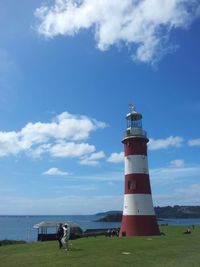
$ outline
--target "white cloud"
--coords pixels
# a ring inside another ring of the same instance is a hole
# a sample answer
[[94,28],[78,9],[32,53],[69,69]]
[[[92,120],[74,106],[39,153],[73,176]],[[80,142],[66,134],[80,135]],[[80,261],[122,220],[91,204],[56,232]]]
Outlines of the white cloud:
[[200,189],[200,184],[194,184],[190,185],[188,187],[182,188],[177,189],[176,192],[181,194],[185,199],[189,199],[192,200],[197,203],[200,203],[200,193],[199,195]]
[[51,168],[48,170],[44,172],[43,171],[43,175],[58,176],[66,176],[70,174],[67,172],[60,171],[58,168],[52,167],[54,168]]
[[[152,183],[152,187],[153,191],[157,191],[153,195],[155,205],[199,205],[200,201],[200,196],[199,192],[200,188],[200,184],[197,182],[199,177],[200,169],[200,165],[188,165],[182,160],[175,160],[171,161],[169,166],[155,169],[150,169],[150,179]],[[164,191],[166,193],[159,193]]]
[[181,146],[183,142],[183,138],[178,136],[171,136],[165,139],[156,139],[158,140],[152,139],[150,138],[148,146],[149,150],[153,150],[166,149],[170,147],[179,147]]
[[105,128],[106,124],[102,122],[98,122],[97,120],[92,119],[85,116],[79,116],[71,114],[67,112],[64,112],[59,115],[53,118],[52,122],[48,123],[43,123],[39,122],[35,123],[28,123],[18,134],[22,144],[26,147],[30,147],[33,144],[43,143],[52,138],[55,139],[61,139],[77,141],[84,140],[88,138],[91,132],[100,128]]
[[200,172],[200,167],[199,165],[187,166],[184,165],[180,166],[170,165],[170,166],[152,169],[150,169],[150,176],[153,183],[157,185],[160,184],[164,185],[168,184],[177,183],[183,182],[186,179],[191,179],[191,177],[198,177]]
[[188,141],[188,145],[191,146],[200,146],[200,138],[196,138],[198,139],[192,139]]
[[121,153],[112,153],[108,159],[107,160],[108,162],[115,163],[120,163],[124,162],[124,152],[119,152]]
[[159,60],[163,55],[172,51],[175,47],[167,44],[172,30],[177,28],[186,29],[200,14],[199,9],[200,5],[198,0],[135,0],[79,0],[55,0],[54,6],[43,5],[34,12],[38,18],[40,23],[37,28],[40,33],[48,37],[53,37],[59,35],[73,36],[78,33],[83,29],[95,28],[95,36],[98,48],[103,51],[114,45],[121,43],[133,48],[132,56],[134,60],[138,60],[142,62],[149,62],[153,63]]
[[33,149],[31,148],[27,150],[26,149],[26,154],[34,158],[39,158],[45,153],[49,153],[50,147],[51,149],[51,144],[44,144],[40,145],[38,147],[34,147]]
[[82,165],[97,165],[99,164],[99,160],[105,157],[105,155],[103,151],[99,151],[101,152],[94,153],[89,156],[87,156],[81,159],[79,163]]
[[22,149],[22,147],[19,141],[18,135],[19,134],[13,131],[11,132],[0,132],[0,157],[10,155],[15,155],[19,153]]
[[185,164],[184,160],[180,159],[178,159],[171,161],[170,164],[172,167],[183,167]]
[[169,193],[171,194],[155,194],[153,198],[154,198],[155,202],[154,200],[155,205],[165,206],[168,205],[199,205],[200,201],[200,196],[199,192],[200,188],[200,184],[192,184],[185,187],[181,187],[183,188],[176,189],[172,192]]
[[49,150],[50,155],[53,157],[78,157],[91,153],[95,151],[95,147],[94,145],[90,145],[86,143],[79,143],[69,142],[67,143],[63,141],[51,146]]
[[51,122],[47,123],[38,122],[34,123],[30,122],[18,132],[13,131],[9,132],[0,132],[0,157],[11,155],[16,155],[23,152],[33,157],[40,157],[42,154],[47,153],[54,157],[81,157],[88,154],[95,152],[95,146],[87,143],[81,142],[79,141],[88,139],[92,131],[105,128],[106,124],[103,122],[98,121],[85,116],[80,116],[71,114],[67,112],[64,112],[54,118]]

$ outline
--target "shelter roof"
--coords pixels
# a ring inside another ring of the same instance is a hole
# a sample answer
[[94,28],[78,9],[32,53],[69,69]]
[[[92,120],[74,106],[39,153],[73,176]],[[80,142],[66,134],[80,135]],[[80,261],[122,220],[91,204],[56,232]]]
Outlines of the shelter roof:
[[38,228],[36,229],[43,228],[52,228],[59,227],[60,224],[65,225],[63,224],[67,224],[70,228],[76,227],[80,227],[79,228],[81,227],[77,224],[73,222],[69,221],[43,221],[39,223],[38,223],[33,226],[33,228]]

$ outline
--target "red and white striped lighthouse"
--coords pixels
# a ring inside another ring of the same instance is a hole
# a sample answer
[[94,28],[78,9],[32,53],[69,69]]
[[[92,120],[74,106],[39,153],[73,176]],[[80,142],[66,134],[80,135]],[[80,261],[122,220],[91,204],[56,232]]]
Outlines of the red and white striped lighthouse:
[[120,236],[140,236],[159,235],[159,229],[156,218],[152,199],[148,168],[147,149],[148,138],[147,137],[146,131],[143,130],[142,125],[142,115],[136,111],[133,105],[130,105],[131,111],[126,115],[127,123],[127,128],[122,143],[124,144],[125,168],[125,188],[124,201],[122,221],[120,232]]

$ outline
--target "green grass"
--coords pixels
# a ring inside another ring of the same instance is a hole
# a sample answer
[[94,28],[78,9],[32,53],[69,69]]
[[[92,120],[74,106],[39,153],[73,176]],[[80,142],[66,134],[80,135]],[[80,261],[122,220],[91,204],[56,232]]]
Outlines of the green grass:
[[[143,237],[119,238],[115,237],[111,238],[101,237],[94,238],[94,237],[79,239],[71,241],[71,251],[58,250],[58,245],[56,241],[46,242],[37,242],[28,244],[24,244],[5,246],[0,247],[0,267],[77,267],[81,266],[92,267],[118,267],[128,266],[139,267],[200,267],[200,226],[197,226],[191,235],[183,235],[182,233],[186,227],[175,226],[171,227],[161,227],[161,231],[167,234],[165,236]],[[130,254],[123,254],[123,252],[129,252]]]

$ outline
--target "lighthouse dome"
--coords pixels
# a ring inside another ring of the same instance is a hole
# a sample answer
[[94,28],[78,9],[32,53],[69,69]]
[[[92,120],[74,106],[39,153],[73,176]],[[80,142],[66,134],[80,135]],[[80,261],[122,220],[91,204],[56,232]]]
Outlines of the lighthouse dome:
[[137,121],[142,119],[142,114],[136,111],[135,106],[131,104],[129,104],[130,112],[126,115],[126,119],[129,120],[133,121]]

